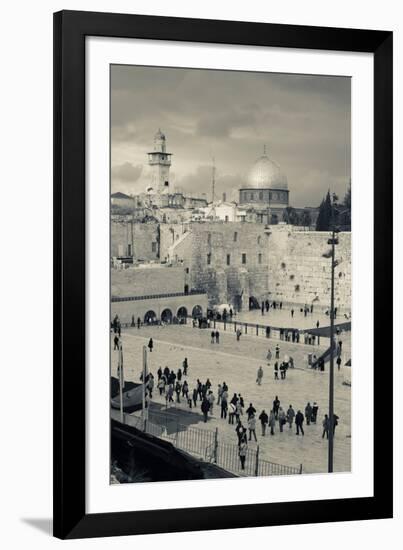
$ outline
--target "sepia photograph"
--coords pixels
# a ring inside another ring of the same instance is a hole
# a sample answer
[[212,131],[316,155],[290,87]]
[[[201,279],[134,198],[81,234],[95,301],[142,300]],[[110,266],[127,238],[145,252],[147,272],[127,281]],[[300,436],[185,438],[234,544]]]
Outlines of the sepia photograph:
[[110,65],[110,463],[111,484],[246,477],[308,475],[351,471],[351,260],[351,83],[350,77],[123,65]]

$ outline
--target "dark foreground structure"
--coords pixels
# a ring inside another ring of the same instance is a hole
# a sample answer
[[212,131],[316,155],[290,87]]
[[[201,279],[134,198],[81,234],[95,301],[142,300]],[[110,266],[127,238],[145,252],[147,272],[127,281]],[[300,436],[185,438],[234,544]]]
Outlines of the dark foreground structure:
[[229,478],[237,477],[236,475],[221,468],[214,464],[202,461],[176,448],[170,443],[132,427],[111,419],[111,452],[112,472],[119,483],[162,481],[191,480],[198,479]]

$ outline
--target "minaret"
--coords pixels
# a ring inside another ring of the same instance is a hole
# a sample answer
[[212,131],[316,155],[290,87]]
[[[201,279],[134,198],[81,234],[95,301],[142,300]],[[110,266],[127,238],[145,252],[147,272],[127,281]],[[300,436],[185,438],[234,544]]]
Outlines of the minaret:
[[170,192],[169,171],[171,164],[171,158],[172,154],[166,152],[166,139],[160,128],[154,137],[154,150],[148,153],[148,161],[151,172],[151,180],[150,185],[155,193],[166,194]]

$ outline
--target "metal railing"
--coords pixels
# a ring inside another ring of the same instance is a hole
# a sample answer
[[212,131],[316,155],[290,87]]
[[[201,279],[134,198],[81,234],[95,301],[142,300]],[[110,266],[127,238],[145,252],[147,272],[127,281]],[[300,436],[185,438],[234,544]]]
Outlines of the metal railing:
[[320,336],[312,334],[310,329],[304,329],[279,327],[248,322],[231,319],[221,320],[223,319],[212,319],[208,321],[210,324],[208,328],[220,328],[224,331],[233,331],[235,334],[238,329],[242,329],[242,334],[248,335],[246,334],[284,341],[290,343],[295,343],[314,346],[321,345]]
[[142,417],[124,413],[124,423],[156,437],[170,442],[177,448],[188,452],[207,462],[213,463],[228,471],[237,475],[254,476],[269,476],[302,474],[302,465],[295,467],[271,462],[260,458],[259,445],[255,448],[247,447],[245,454],[244,469],[241,464],[238,445],[219,441],[218,428],[214,431],[210,430],[190,427],[180,424],[176,420],[168,418],[166,415],[149,411],[153,421],[148,419],[144,421]]

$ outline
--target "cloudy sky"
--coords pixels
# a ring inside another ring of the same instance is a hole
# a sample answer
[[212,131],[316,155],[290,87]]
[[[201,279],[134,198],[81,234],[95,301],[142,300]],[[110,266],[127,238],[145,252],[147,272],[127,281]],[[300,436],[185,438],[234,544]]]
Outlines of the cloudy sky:
[[112,190],[133,193],[144,191],[148,183],[147,152],[152,150],[154,133],[160,128],[166,135],[168,152],[172,152],[171,183],[190,194],[211,196],[211,164],[214,156],[216,167],[216,189],[219,196],[225,191],[230,199],[237,199],[237,189],[242,186],[253,163],[262,153],[265,143],[268,156],[279,164],[287,177],[290,191],[290,204],[294,206],[316,206],[329,188],[343,198],[350,178],[350,78],[300,75],[125,66],[112,66],[111,71],[111,132]]

